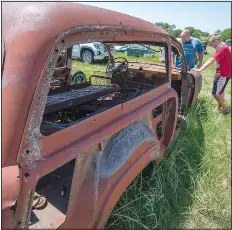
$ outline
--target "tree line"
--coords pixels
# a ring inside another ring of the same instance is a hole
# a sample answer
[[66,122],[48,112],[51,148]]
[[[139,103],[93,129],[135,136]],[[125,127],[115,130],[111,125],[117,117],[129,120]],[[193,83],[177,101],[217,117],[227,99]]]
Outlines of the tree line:
[[[173,25],[166,23],[160,22],[155,23],[155,24],[161,27],[171,35],[177,38],[179,38],[181,34],[182,30],[178,29],[176,29],[176,27],[173,23]],[[191,26],[187,27],[184,29],[188,29],[193,37],[199,38],[200,40],[205,41],[208,43],[208,41],[210,34],[207,32],[202,31],[193,27],[189,27]],[[228,28],[222,31],[220,30],[215,31],[215,33],[217,33],[221,35],[223,40],[231,39],[231,28]]]

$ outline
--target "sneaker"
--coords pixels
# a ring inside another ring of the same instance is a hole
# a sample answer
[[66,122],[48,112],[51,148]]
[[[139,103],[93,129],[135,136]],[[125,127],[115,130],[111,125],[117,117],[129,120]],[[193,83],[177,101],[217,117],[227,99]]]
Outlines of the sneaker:
[[231,112],[231,106],[228,106],[224,111],[223,109],[223,114],[227,114]]

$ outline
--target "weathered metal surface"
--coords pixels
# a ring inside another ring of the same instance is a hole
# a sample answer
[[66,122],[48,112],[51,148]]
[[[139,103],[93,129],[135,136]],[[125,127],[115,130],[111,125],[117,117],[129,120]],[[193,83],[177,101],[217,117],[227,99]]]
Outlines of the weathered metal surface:
[[191,71],[188,73],[190,73],[193,79],[193,86],[192,84],[193,90],[191,92],[191,97],[189,102],[189,106],[192,106],[196,104],[197,102],[198,96],[200,92],[202,85],[202,77],[201,73],[195,71]]
[[[131,71],[138,71],[147,75],[145,76],[147,77],[151,76],[150,77],[154,74],[156,75],[156,77],[164,78],[164,76],[168,74],[166,72],[165,65],[163,64],[152,63],[146,62],[130,62],[129,65],[128,70]],[[180,70],[176,68],[172,67],[171,70],[171,74],[172,80],[181,80],[180,75]]]
[[[3,3],[3,35],[5,42],[7,53],[7,59],[4,67],[3,80],[6,84],[2,92],[3,98],[2,106],[4,113],[8,116],[3,116],[3,165],[13,164],[16,158],[24,126],[31,103],[42,69],[46,70],[50,60],[45,61],[49,53],[56,36],[61,45],[66,43],[61,38],[71,33],[91,30],[95,32],[95,36],[84,33],[83,40],[87,41],[89,35],[93,40],[98,38],[96,31],[103,31],[110,27],[114,37],[113,40],[120,40],[126,38],[125,40],[137,39],[140,40],[148,40],[152,41],[154,37],[152,33],[157,33],[157,37],[168,36],[166,32],[153,24],[139,19],[122,14],[101,9],[72,3],[67,4],[63,3],[61,8],[58,3]],[[110,32],[101,33],[100,37],[108,40]],[[128,27],[133,28],[132,33],[125,34],[125,31]],[[78,36],[74,35],[76,43],[78,40]],[[8,104],[15,104],[9,108]],[[7,159],[4,154],[9,153]],[[104,25],[106,20],[109,25]],[[15,146],[10,146],[13,141]],[[19,23],[15,27],[15,21]],[[120,31],[125,35],[121,36]],[[61,16],[64,20],[60,21]],[[89,15],[88,19],[85,15]],[[53,50],[58,47],[53,47]],[[114,33],[118,30],[118,33]],[[42,75],[46,73],[42,72]]]
[[[165,82],[158,87],[144,94],[82,120],[49,136],[42,136],[40,129],[46,105],[47,97],[52,81],[56,87],[53,77],[58,77],[58,84],[71,89],[70,80],[62,77],[59,72],[54,73],[57,60],[61,51],[79,42],[85,42],[93,40],[106,41],[156,41],[165,44],[169,50],[168,57],[171,58],[171,41],[183,52],[181,45],[163,30],[153,24],[133,17],[107,10],[71,3],[18,3],[3,3],[3,35],[6,47],[6,58],[4,67],[2,97],[3,95],[3,149],[3,167],[19,163],[22,171],[22,180],[20,185],[14,183],[14,188],[9,198],[4,200],[5,226],[20,228],[28,228],[33,199],[33,194],[39,179],[75,158],[76,164],[72,181],[72,187],[66,215],[61,214],[51,222],[51,228],[57,228],[62,224],[61,228],[103,228],[113,208],[126,188],[148,163],[162,158],[168,145],[172,141],[176,124],[178,100],[176,91],[171,88],[171,74],[176,75],[178,71],[170,66],[167,60],[166,66],[156,66],[158,72],[166,73]],[[157,137],[156,126],[162,120],[164,135],[159,141]],[[152,111],[160,105],[164,107],[162,114],[153,118]],[[9,207],[17,200],[16,213],[10,212]],[[67,73],[70,72],[70,63],[66,63]],[[5,187],[4,193],[8,195],[9,185]],[[5,185],[7,177],[4,173],[4,180]],[[184,66],[181,73],[186,74]],[[153,71],[150,65],[148,72]],[[56,97],[56,93],[48,98]],[[15,182],[14,177],[10,183]]]
[[15,223],[14,222],[14,215],[16,208],[16,202],[18,197],[19,197],[21,186],[21,177],[20,179],[21,174],[18,165],[13,165],[15,166],[10,166],[2,168],[2,179],[3,177],[2,184],[2,219],[5,220],[2,225],[3,229],[7,228],[12,229]]
[[[29,166],[23,168],[24,173],[28,173],[31,175],[24,180],[25,186],[33,187],[38,179],[62,165],[75,158],[78,153],[86,150],[86,146],[93,146],[109,136],[111,136],[132,122],[137,120],[147,112],[144,111],[150,111],[158,106],[171,97],[176,98],[176,92],[172,89],[168,89],[165,85],[154,90],[130,101],[126,102],[80,122],[53,135],[45,137],[41,139],[41,146],[44,146],[41,150],[41,160],[37,160],[37,167],[31,170]],[[171,117],[173,122],[175,122],[177,110]]]
[[202,78],[201,74],[195,71],[191,71],[189,72],[188,72],[186,80],[183,80],[182,86],[181,105],[181,111],[183,114],[187,112],[190,107],[196,104],[198,96],[200,92],[202,83]]
[[47,97],[46,106],[46,108],[44,114],[52,113],[53,112],[73,106],[79,105],[83,103],[105,95],[109,93],[116,92],[119,88],[120,87],[108,86],[89,86],[82,89],[74,89],[70,91],[58,94],[52,95]]

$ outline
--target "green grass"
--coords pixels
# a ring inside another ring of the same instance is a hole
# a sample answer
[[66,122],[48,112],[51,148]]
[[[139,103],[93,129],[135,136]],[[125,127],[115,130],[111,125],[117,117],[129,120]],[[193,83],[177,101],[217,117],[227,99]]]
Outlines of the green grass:
[[[180,134],[169,149],[167,154],[159,164],[155,164],[150,175],[141,173],[127,189],[114,209],[105,229],[152,229],[181,228],[186,229],[193,228],[197,229],[210,228],[218,229],[221,228],[231,228],[231,196],[230,187],[231,175],[230,171],[231,159],[231,119],[229,115],[223,115],[215,111],[215,103],[211,93],[212,84],[214,75],[214,65],[203,72],[203,84],[197,105],[190,109]],[[231,82],[230,80],[225,92],[229,104],[231,104]],[[208,59],[214,50],[208,48],[209,54],[205,55],[204,62]],[[104,66],[93,66],[100,70],[104,70]]]

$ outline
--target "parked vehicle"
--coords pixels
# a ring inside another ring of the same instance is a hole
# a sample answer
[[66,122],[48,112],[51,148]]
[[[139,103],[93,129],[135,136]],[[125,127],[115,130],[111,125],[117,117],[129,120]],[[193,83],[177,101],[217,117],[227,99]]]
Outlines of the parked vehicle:
[[117,52],[123,52],[127,49],[127,45],[120,46],[116,45],[115,47],[114,45],[114,50]]
[[[99,42],[93,42],[95,43],[90,43],[78,44],[73,46],[72,54],[72,58],[75,59],[79,59],[84,62],[88,63],[92,63],[96,60],[109,60],[109,56],[103,44]],[[114,57],[114,49],[111,49],[111,53]]]
[[[141,171],[153,161],[158,161],[164,156],[167,148],[172,141],[175,133],[178,113],[186,113],[189,107],[195,104],[201,87],[201,75],[197,72],[187,71],[186,62],[181,44],[160,27],[140,19],[116,12],[74,3],[18,2],[2,2],[2,36],[4,40],[2,66],[2,228],[16,229],[20,228],[63,229],[99,229],[104,227],[113,209],[123,193]],[[85,81],[72,84],[72,48],[78,43],[85,43],[90,41],[99,41],[109,50],[112,45],[135,44],[144,44],[164,47],[166,56],[165,63],[133,62],[121,57],[113,59],[112,55],[104,73],[94,73]],[[169,58],[172,51],[183,58],[182,70],[171,67]]]
[[150,47],[143,46],[139,44],[126,44],[128,45],[120,46],[116,46],[114,47],[115,51],[124,53],[125,55],[130,56],[140,56],[149,55],[153,56],[157,53],[154,50],[150,49],[148,48]]
[[231,46],[231,39],[228,39],[224,42],[229,46]]
[[201,41],[204,51],[205,55],[207,52],[207,42],[205,41]]

